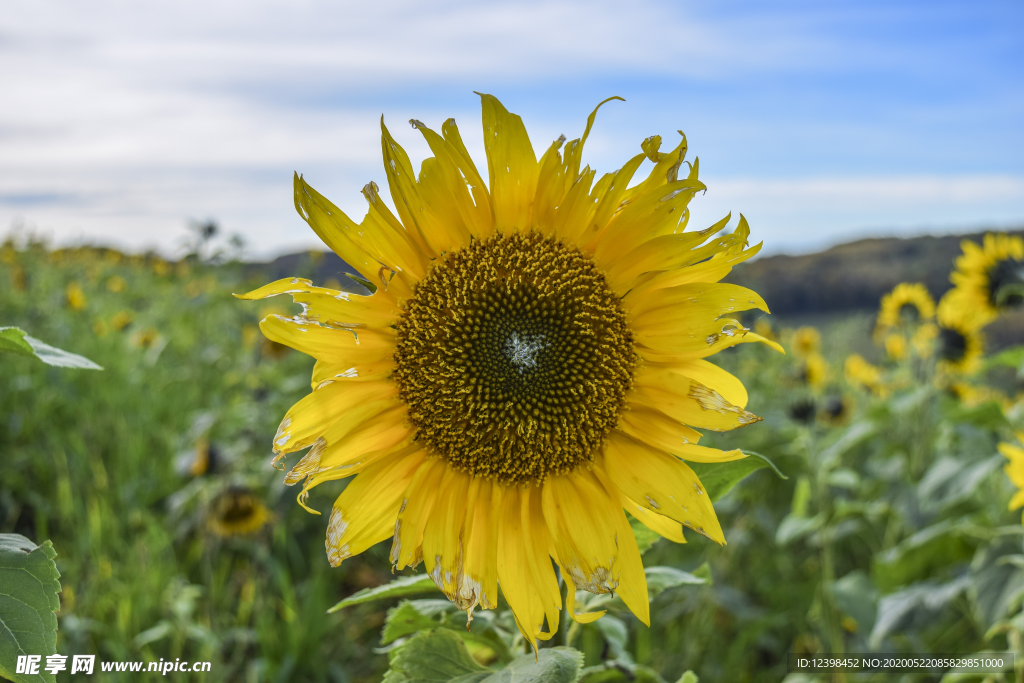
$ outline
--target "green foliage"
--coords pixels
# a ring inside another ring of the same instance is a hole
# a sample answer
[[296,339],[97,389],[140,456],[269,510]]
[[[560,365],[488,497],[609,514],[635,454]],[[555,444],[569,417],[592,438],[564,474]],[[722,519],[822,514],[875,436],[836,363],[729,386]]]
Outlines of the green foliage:
[[23,356],[33,357],[50,366],[84,369],[102,370],[102,368],[85,357],[56,348],[42,342],[28,335],[22,330],[16,327],[0,327],[0,352],[5,352]]
[[56,653],[56,638],[57,620],[55,614],[61,607],[57,593],[61,590],[58,572],[54,560],[56,554],[49,540],[38,546],[20,534],[0,534],[0,674],[18,683],[54,681],[54,674],[43,672],[33,675],[15,673],[15,665],[18,655],[50,655]]
[[345,607],[379,600],[403,597],[427,593],[436,593],[440,591],[427,574],[406,576],[376,587],[364,589],[339,602],[329,609],[328,612],[334,612]]
[[389,654],[390,668],[384,678],[385,683],[420,683],[450,681],[461,683],[572,683],[577,680],[582,663],[581,655],[574,650],[560,647],[543,649],[536,654],[521,655],[497,672],[481,665],[470,655],[463,641],[454,632],[444,629],[423,632],[412,638],[403,647],[392,650]]
[[781,479],[788,479],[766,456],[747,450],[747,458],[721,463],[690,463],[691,467],[699,477],[712,501],[716,502],[747,476],[760,469],[769,468]]

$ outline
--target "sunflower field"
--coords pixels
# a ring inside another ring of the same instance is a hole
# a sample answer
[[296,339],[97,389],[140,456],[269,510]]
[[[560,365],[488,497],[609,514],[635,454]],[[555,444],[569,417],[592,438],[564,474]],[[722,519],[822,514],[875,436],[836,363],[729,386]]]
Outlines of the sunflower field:
[[[1024,660],[1024,346],[987,349],[984,329],[1024,303],[1024,243],[1017,237],[992,233],[950,265],[952,288],[937,301],[922,284],[903,283],[879,302],[879,311],[800,321],[775,320],[756,304],[729,306],[736,323],[707,338],[714,362],[676,360],[655,331],[672,312],[631,308],[632,320],[651,320],[632,340],[610,291],[665,291],[627,259],[608,267],[608,281],[558,241],[497,235],[423,273],[415,290],[393,271],[320,280],[314,253],[288,279],[271,283],[258,268],[196,249],[179,261],[89,247],[56,250],[32,239],[10,239],[0,247],[0,450],[0,587],[12,586],[14,568],[36,556],[42,604],[15,623],[10,590],[0,590],[0,674],[15,680],[90,680],[88,673],[14,671],[30,637],[40,655],[95,654],[98,661],[211,662],[210,672],[170,671],[171,681],[241,681],[626,683],[778,681],[1023,681]],[[792,658],[848,655],[1004,655],[999,670],[972,672],[934,666],[912,672],[795,672]],[[452,399],[446,366],[479,369],[481,387],[497,373],[527,427],[504,431],[492,399],[482,399],[456,441],[445,425],[472,398]],[[374,321],[388,317],[365,304],[367,327],[321,325],[336,305],[357,306],[386,291],[420,299],[405,309],[394,348],[375,347]],[[687,261],[687,282],[712,283],[753,253],[745,220]],[[677,412],[698,427],[662,428],[655,418],[674,404],[649,370],[674,363],[699,377],[688,390],[705,414],[684,406]],[[651,492],[684,471],[688,497],[654,499],[632,479],[641,444],[671,440],[683,461],[650,459]],[[558,301],[566,281],[596,330],[589,338],[565,336]],[[334,334],[350,335],[363,375],[316,355]],[[313,227],[326,201],[297,178],[297,206]],[[582,444],[607,436],[609,453],[569,482],[585,454]],[[376,377],[396,378],[411,417],[383,407],[388,387]],[[463,283],[505,277],[506,292],[475,298]],[[168,673],[97,670],[99,680],[158,680]],[[574,362],[600,378],[592,395],[573,389]],[[569,144],[562,182],[568,198],[588,169],[571,168]],[[667,178],[678,192],[697,192],[696,174],[677,180],[682,154]],[[456,322],[436,318],[441,299],[466,306]],[[647,140],[644,154],[663,172],[657,144]],[[501,357],[486,355],[488,334],[500,336]],[[460,457],[424,459],[422,445]],[[540,367],[546,394],[526,381]],[[530,265],[522,254],[544,252],[543,267]],[[346,419],[346,441],[330,438]],[[525,454],[504,444],[537,444]],[[497,569],[479,559],[497,551]],[[445,336],[422,332],[452,324]]]

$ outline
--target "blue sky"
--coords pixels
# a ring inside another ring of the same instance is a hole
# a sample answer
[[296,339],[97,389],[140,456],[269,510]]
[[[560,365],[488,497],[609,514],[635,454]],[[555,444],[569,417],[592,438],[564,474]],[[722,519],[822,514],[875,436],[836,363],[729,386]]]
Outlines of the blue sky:
[[175,253],[189,219],[212,218],[245,237],[255,258],[318,245],[291,205],[291,171],[296,170],[358,220],[365,211],[359,188],[371,179],[382,185],[378,122],[381,114],[415,161],[428,151],[406,121],[415,117],[434,127],[453,115],[482,166],[477,90],[495,94],[525,121],[538,151],[561,133],[577,137],[592,106],[612,94],[627,98],[603,107],[584,158],[601,172],[615,170],[653,133],[672,141],[678,128],[685,130],[709,190],[691,204],[694,227],[712,223],[729,211],[745,213],[768,253],[809,251],[862,236],[954,231],[1024,224],[1024,4],[1017,2],[629,2],[490,2],[378,0],[372,3],[255,0],[244,3],[185,0],[166,6],[105,0],[82,4],[41,0],[17,5],[0,15],[0,93],[0,232],[19,225],[51,236],[56,243],[96,242]]

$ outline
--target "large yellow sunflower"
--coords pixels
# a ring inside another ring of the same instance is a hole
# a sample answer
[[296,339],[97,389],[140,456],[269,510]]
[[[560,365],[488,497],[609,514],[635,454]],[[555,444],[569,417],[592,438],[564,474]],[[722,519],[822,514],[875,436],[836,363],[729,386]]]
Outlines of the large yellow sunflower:
[[950,280],[956,286],[951,295],[953,303],[967,313],[980,316],[986,324],[996,318],[1004,309],[1021,305],[1024,301],[1024,240],[1019,236],[997,233],[985,234],[982,246],[966,239],[961,243],[963,254],[956,259],[955,270],[951,273]]
[[[575,589],[618,594],[640,620],[648,623],[648,598],[641,559],[624,510],[667,538],[683,543],[682,525],[723,544],[723,534],[706,491],[686,461],[723,462],[745,456],[699,446],[697,428],[729,430],[761,419],[744,409],[748,396],[741,381],[704,359],[722,349],[762,339],[729,314],[766,305],[754,291],[717,281],[760,249],[746,246],[749,230],[742,216],[734,233],[720,234],[729,217],[702,231],[686,231],[689,200],[702,189],[696,160],[682,175],[686,141],[665,153],[655,135],[619,171],[599,177],[579,159],[597,112],[596,108],[579,140],[556,139],[538,161],[521,120],[490,95],[482,95],[486,178],[476,169],[452,119],[438,133],[412,120],[433,152],[416,175],[407,155],[381,123],[384,166],[397,214],[392,214],[372,182],[363,189],[370,211],[359,225],[296,176],[295,207],[316,233],[368,283],[373,293],[362,297],[314,286],[308,280],[284,279],[247,294],[246,300],[288,293],[305,309],[299,316],[270,315],[260,323],[266,337],[316,357],[311,393],[288,411],[273,442],[278,457],[310,449],[285,477],[288,484],[303,482],[300,504],[314,485],[356,475],[335,502],[328,524],[326,550],[332,566],[390,537],[395,569],[424,564],[427,572],[459,609],[494,608],[499,584],[520,628],[532,645],[557,630],[561,600],[553,561],[561,568],[573,617],[588,622],[601,614],[576,615],[573,604]],[[629,186],[644,159],[654,162],[648,178]]]

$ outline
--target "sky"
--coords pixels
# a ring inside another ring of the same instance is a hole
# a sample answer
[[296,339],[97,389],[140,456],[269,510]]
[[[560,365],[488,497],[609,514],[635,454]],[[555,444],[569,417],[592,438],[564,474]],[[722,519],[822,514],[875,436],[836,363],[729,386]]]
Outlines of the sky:
[[59,245],[100,244],[180,254],[190,221],[216,220],[225,235],[240,234],[252,259],[323,246],[294,210],[291,185],[296,171],[357,221],[366,211],[360,188],[371,180],[387,186],[380,160],[380,116],[416,163],[430,153],[407,121],[415,117],[435,129],[454,116],[479,167],[484,167],[478,91],[491,93],[523,118],[538,153],[560,134],[578,138],[594,105],[613,94],[626,98],[602,107],[583,159],[602,174],[620,167],[649,135],[660,134],[672,146],[683,129],[709,189],[691,202],[691,227],[710,225],[729,212],[745,214],[766,253],[804,253],[865,236],[960,232],[1024,225],[1024,2],[782,1],[579,0],[495,2],[378,0],[360,3],[312,0],[179,0],[174,3],[38,1],[8,4],[0,19],[0,232],[39,233]]

